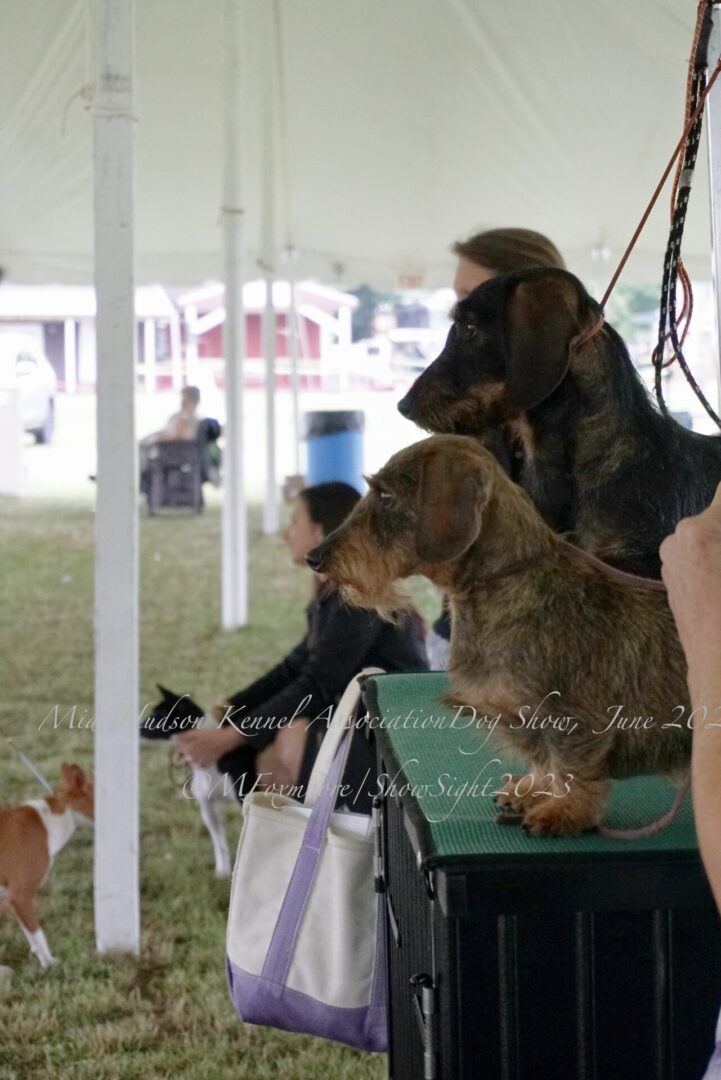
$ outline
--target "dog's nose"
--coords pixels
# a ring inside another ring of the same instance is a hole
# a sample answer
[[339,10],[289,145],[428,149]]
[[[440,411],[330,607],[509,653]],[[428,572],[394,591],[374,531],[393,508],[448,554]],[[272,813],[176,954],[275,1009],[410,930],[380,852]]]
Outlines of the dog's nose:
[[325,560],[325,552],[321,546],[318,546],[310,551],[306,556],[306,563],[316,572],[320,571]]
[[406,418],[410,418],[412,410],[412,406],[408,395],[407,395],[397,403],[397,410]]

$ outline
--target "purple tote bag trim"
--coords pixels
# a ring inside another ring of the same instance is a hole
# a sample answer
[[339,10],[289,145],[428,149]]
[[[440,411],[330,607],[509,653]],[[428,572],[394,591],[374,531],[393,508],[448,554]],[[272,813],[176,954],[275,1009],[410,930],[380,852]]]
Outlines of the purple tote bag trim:
[[296,939],[306,908],[319,863],[327,829],[335,804],[338,786],[344,769],[350,743],[350,733],[346,732],[338,747],[320,796],[314,806],[306,827],[302,844],[278,917],[261,974],[264,980],[284,985],[293,954]]
[[296,862],[278,917],[261,975],[252,975],[235,966],[226,958],[229,987],[236,1010],[245,1021],[328,1038],[368,1051],[386,1051],[387,1033],[384,930],[379,904],[376,943],[376,953],[370,1004],[354,1008],[346,1008],[328,1005],[285,985],[298,933],[308,902],[349,749],[351,732],[347,731],[340,742],[320,795],[312,810]]
[[266,982],[262,976],[254,976],[235,966],[226,957],[226,968],[230,993],[237,1012],[245,1022],[275,1027],[282,1030],[328,1038],[368,1052],[383,1052],[388,1048],[385,1004],[347,1008],[328,1005],[298,991]]

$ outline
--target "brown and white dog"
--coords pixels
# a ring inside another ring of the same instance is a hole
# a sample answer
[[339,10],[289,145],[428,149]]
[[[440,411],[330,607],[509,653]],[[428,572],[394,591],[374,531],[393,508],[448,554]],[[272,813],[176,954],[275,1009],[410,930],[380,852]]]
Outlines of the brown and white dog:
[[43,970],[54,962],[44,933],[38,922],[35,909],[36,894],[47,876],[55,857],[71,838],[79,824],[90,824],[94,816],[94,784],[77,765],[64,763],[61,767],[61,784],[54,793],[41,799],[29,800],[18,807],[0,810],[0,899],[4,898],[13,910],[28,941],[31,951],[38,959]]

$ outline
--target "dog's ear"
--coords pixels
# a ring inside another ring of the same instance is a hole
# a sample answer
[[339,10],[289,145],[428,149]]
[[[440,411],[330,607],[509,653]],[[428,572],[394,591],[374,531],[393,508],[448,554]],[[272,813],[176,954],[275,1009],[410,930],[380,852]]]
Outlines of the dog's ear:
[[508,403],[514,410],[524,411],[546,399],[559,385],[568,371],[572,342],[584,327],[583,303],[579,285],[570,274],[535,277],[519,283],[508,297],[505,310],[506,368],[506,386]]
[[480,470],[474,470],[470,460],[436,450],[423,462],[417,500],[416,550],[420,558],[433,564],[448,561],[462,554],[475,540],[480,529],[482,511],[488,500],[488,489]]
[[62,782],[65,789],[69,791],[82,790],[83,783],[85,779],[84,773],[80,767],[75,764],[66,763],[62,763],[60,770]]

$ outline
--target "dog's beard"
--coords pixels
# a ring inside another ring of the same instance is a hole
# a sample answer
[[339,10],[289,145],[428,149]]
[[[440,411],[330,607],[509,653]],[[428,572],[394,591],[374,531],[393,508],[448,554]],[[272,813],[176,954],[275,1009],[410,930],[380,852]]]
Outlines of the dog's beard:
[[408,593],[396,582],[391,582],[381,590],[370,590],[366,588],[361,589],[352,584],[344,584],[340,586],[340,593],[344,601],[352,606],[374,610],[386,621],[395,623],[399,614],[412,608],[412,600]]
[[420,410],[419,414],[412,416],[413,422],[419,427],[430,434],[460,434],[456,429],[455,424],[453,420],[449,420],[448,416],[440,412],[436,413],[432,408]]

